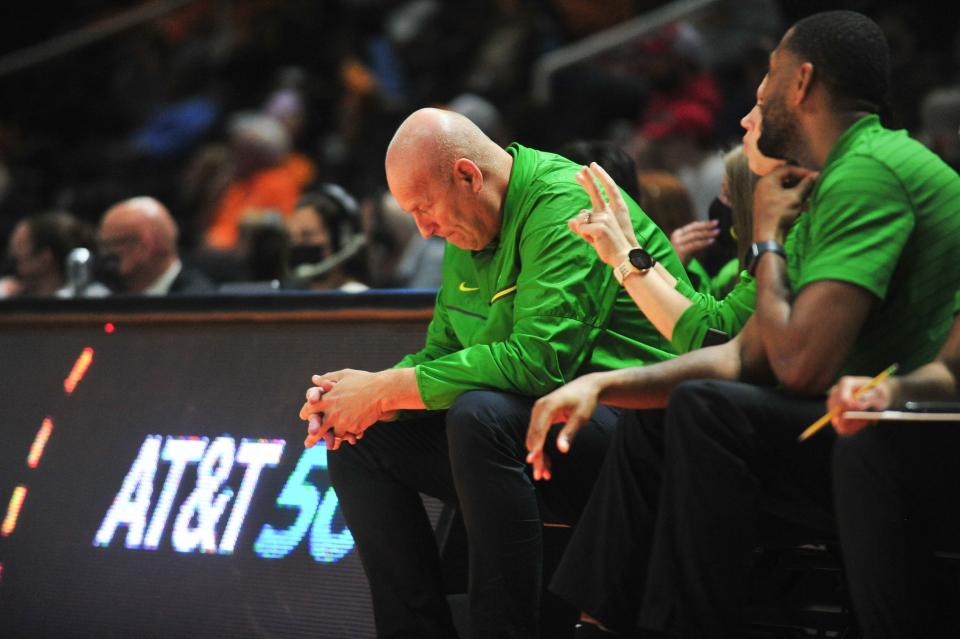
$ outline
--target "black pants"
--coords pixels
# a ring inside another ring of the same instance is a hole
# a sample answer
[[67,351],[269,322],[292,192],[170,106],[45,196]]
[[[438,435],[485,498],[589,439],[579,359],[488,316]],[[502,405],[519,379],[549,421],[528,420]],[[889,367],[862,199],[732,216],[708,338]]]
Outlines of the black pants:
[[834,478],[838,530],[843,548],[845,568],[857,617],[866,638],[955,637],[960,633],[956,616],[956,583],[946,583],[934,560],[934,549],[960,551],[960,424],[903,423],[879,423],[838,441],[834,453]]
[[442,589],[438,551],[419,493],[428,494],[460,507],[468,536],[470,617],[474,639],[489,637],[536,637],[541,586],[542,526],[537,493],[553,515],[574,522],[586,502],[616,422],[616,412],[601,406],[565,456],[556,452],[550,436],[548,453],[553,461],[554,479],[534,485],[525,462],[524,442],[534,399],[499,392],[476,391],[463,394],[447,412],[409,421],[376,424],[356,446],[344,446],[329,455],[329,473],[344,515],[353,535],[370,584],[378,637],[424,639],[456,636]]
[[729,637],[738,635],[751,553],[759,542],[761,514],[804,525],[804,529],[831,530],[830,469],[831,430],[799,445],[797,434],[824,412],[824,401],[790,398],[772,389],[731,382],[695,381],[679,385],[671,395],[667,410],[624,414],[590,500],[551,583],[551,590],[613,629],[628,634],[638,627],[685,637]]

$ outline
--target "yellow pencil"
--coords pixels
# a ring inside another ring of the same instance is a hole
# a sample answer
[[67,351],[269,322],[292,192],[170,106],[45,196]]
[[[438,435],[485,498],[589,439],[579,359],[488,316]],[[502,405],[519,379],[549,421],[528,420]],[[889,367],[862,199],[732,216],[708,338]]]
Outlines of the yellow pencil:
[[[898,364],[894,363],[862,386],[854,393],[854,398],[858,399],[877,385],[896,372]],[[801,442],[804,441],[817,432],[828,423],[840,412],[840,408],[835,408],[827,413],[804,430],[797,439]]]

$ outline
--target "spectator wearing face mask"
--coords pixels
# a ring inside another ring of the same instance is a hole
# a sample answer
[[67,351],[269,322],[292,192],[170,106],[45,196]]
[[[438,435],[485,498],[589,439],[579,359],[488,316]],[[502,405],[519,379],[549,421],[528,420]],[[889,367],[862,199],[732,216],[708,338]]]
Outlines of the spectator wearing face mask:
[[302,286],[315,290],[337,289],[346,292],[360,292],[368,289],[365,252],[366,241],[359,224],[359,215],[356,202],[345,190],[335,184],[324,184],[301,198],[288,222],[290,242],[290,265],[292,276]]
[[102,279],[116,292],[158,296],[174,293],[201,294],[214,291],[214,286],[203,273],[184,267],[179,257],[177,245],[178,227],[165,206],[152,197],[137,197],[116,203],[102,217],[98,233],[98,243],[100,250]]

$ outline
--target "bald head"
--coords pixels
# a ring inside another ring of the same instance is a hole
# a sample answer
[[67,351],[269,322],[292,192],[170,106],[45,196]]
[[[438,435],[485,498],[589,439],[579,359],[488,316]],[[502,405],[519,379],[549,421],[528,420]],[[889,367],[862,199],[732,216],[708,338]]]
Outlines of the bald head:
[[101,223],[101,229],[120,229],[124,234],[136,236],[143,243],[149,245],[154,252],[167,255],[175,255],[178,232],[177,226],[166,207],[154,198],[144,196],[125,200],[111,207],[105,214]]
[[457,246],[478,250],[488,244],[499,232],[501,209],[514,159],[466,117],[451,111],[427,108],[414,112],[400,125],[387,149],[385,165],[388,184],[392,193],[402,208],[413,215],[422,236],[439,235]]
[[455,112],[432,108],[425,108],[412,113],[397,130],[387,149],[386,161],[388,176],[391,168],[404,168],[415,171],[426,171],[434,175],[442,174],[457,159],[462,157],[471,159],[482,168],[502,151],[499,146],[487,137],[472,121]]
[[160,276],[178,257],[177,248],[178,228],[167,208],[153,197],[137,197],[117,203],[106,211],[100,223],[99,240],[101,252],[118,257],[120,274],[130,292],[140,292]]

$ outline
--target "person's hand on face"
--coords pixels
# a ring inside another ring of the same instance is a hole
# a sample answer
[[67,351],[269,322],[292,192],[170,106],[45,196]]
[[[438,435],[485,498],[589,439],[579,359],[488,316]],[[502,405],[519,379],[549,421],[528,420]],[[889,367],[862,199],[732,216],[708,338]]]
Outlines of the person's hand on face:
[[782,244],[787,231],[805,207],[807,199],[819,175],[818,172],[795,166],[781,166],[757,182],[754,192],[754,242],[773,240]]

